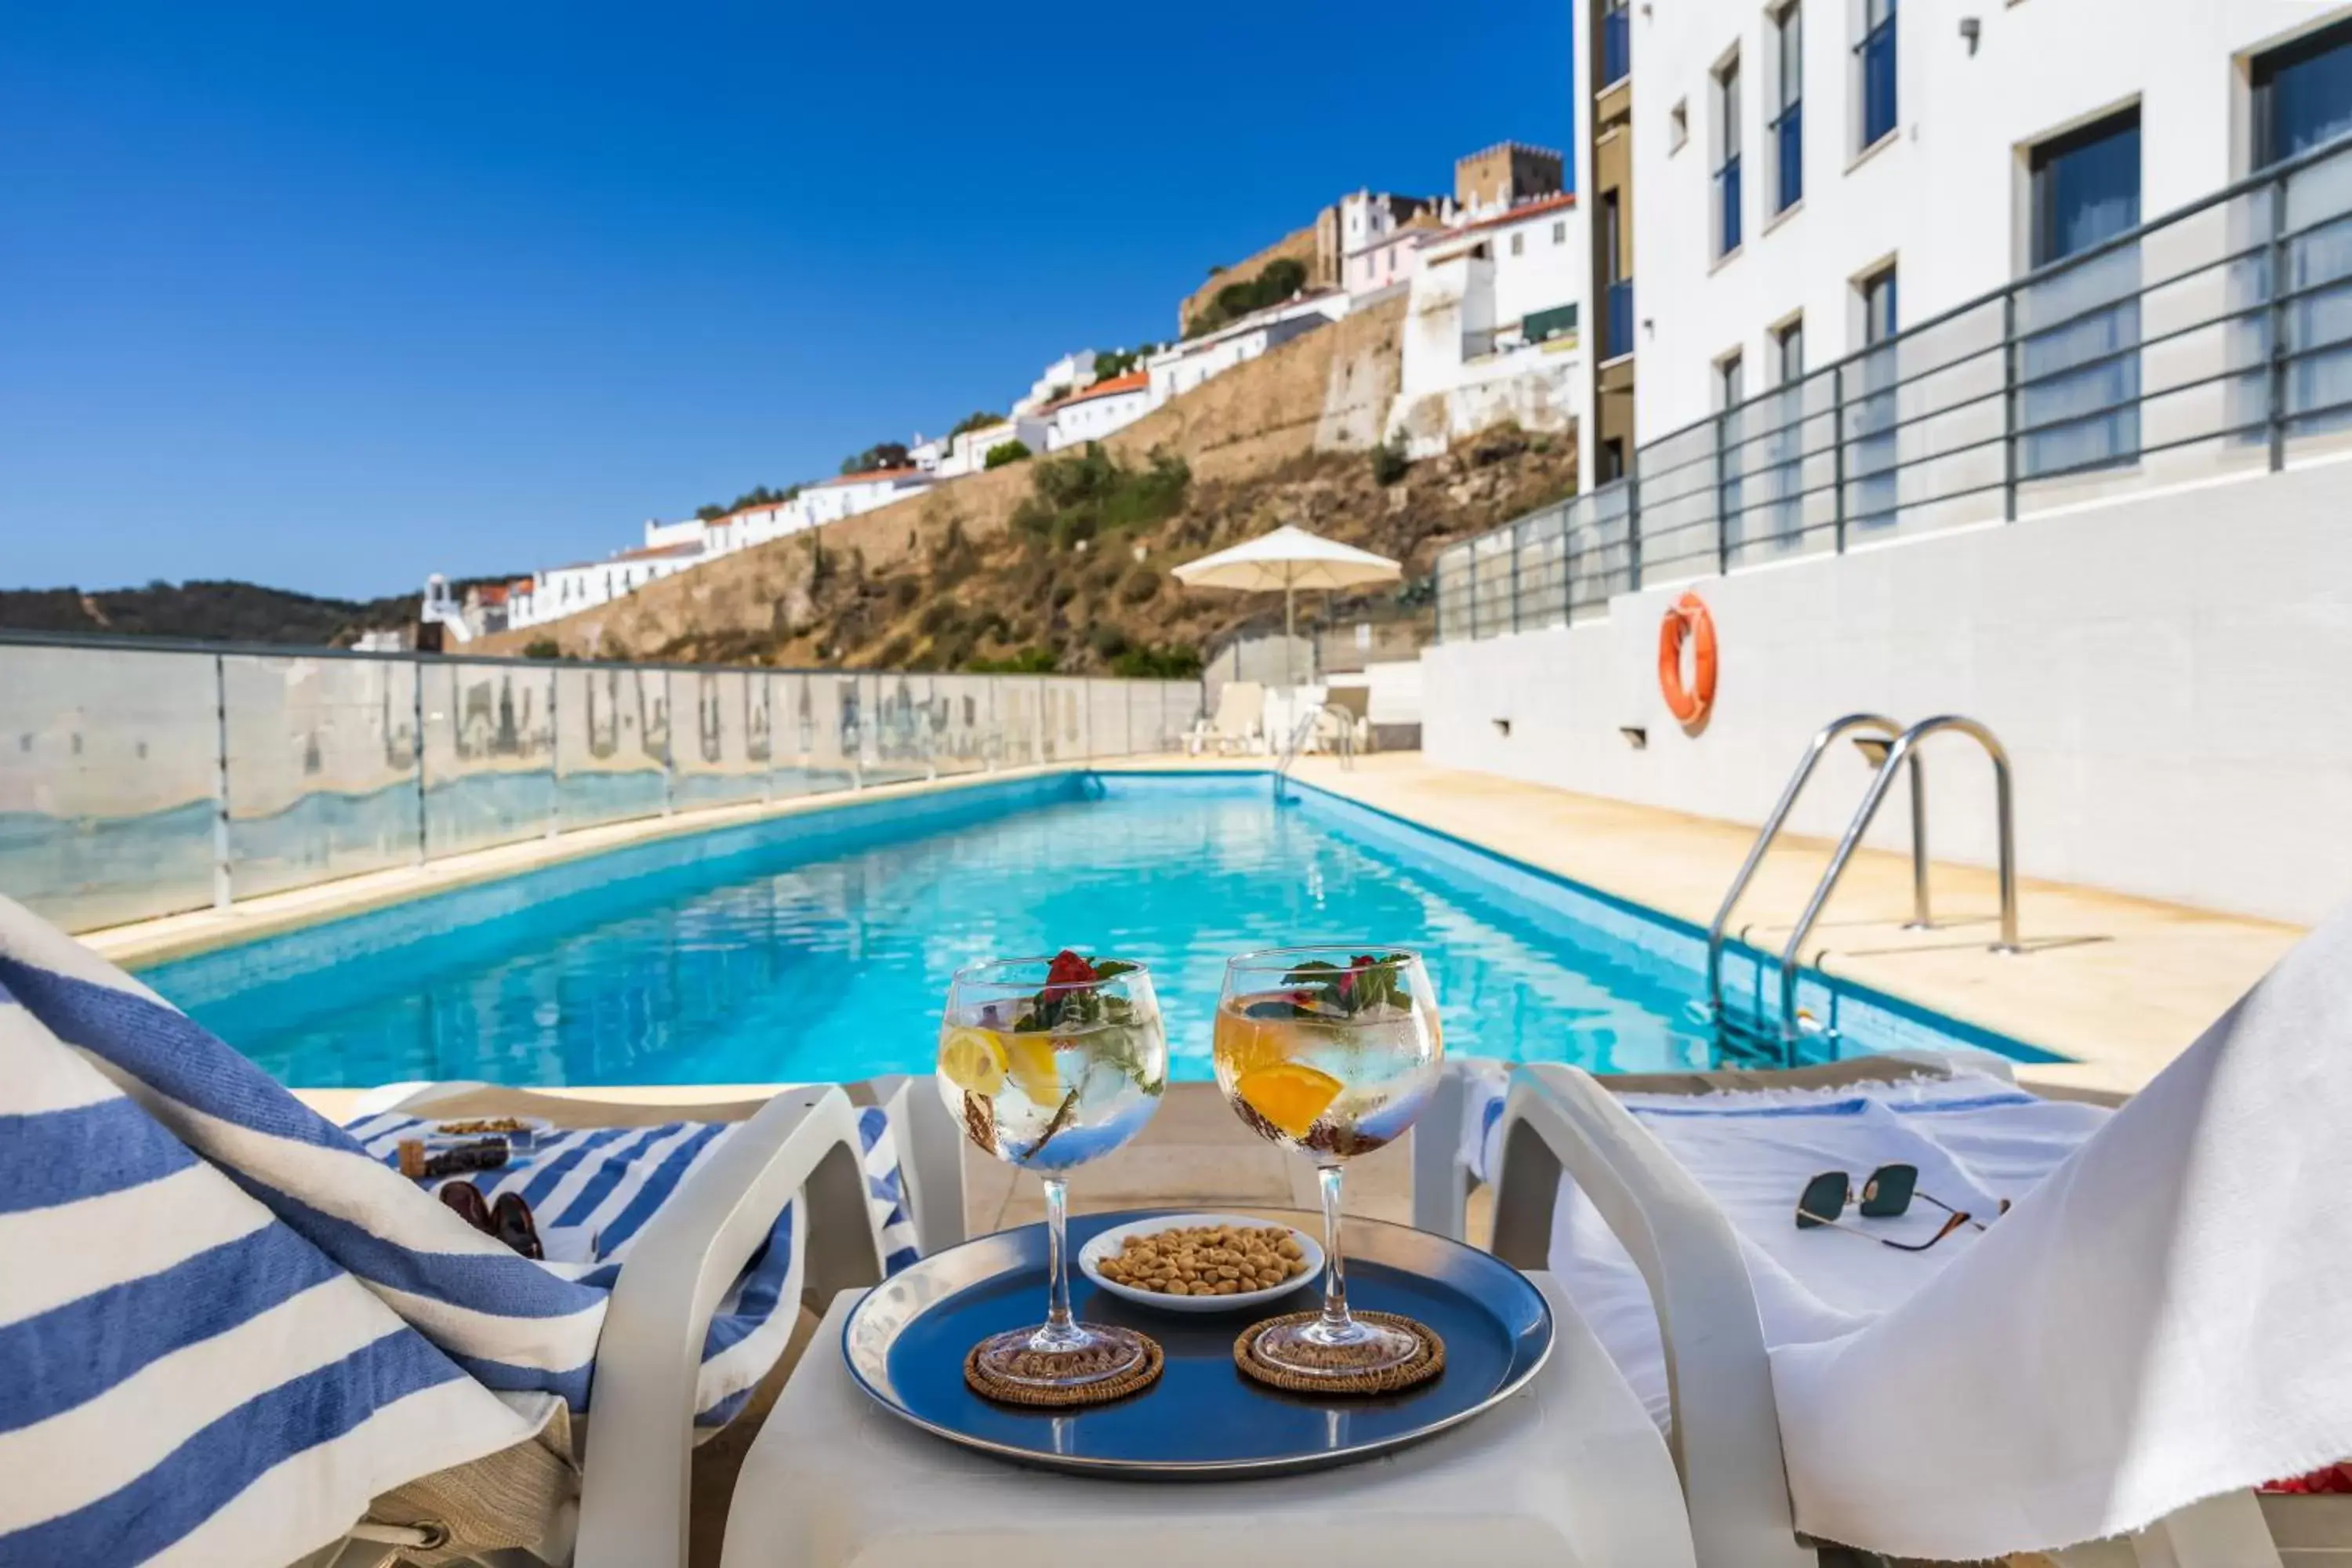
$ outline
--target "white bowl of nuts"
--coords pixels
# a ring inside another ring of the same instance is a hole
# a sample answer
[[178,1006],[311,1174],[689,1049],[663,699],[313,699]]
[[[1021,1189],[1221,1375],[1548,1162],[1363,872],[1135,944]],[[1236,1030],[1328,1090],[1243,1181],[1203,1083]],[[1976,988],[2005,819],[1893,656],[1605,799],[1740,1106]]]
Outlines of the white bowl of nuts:
[[1288,1226],[1232,1215],[1192,1214],[1160,1216],[1114,1227],[1093,1237],[1077,1254],[1081,1271],[1102,1289],[1126,1300],[1168,1311],[1220,1312],[1264,1305],[1311,1282],[1323,1268],[1323,1251],[1312,1237]]

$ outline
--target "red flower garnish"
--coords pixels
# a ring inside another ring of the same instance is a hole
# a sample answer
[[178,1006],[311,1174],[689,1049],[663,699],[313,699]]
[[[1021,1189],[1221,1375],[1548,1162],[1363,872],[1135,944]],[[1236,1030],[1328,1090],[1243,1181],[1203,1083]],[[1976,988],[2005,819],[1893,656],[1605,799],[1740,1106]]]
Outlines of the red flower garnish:
[[1046,984],[1048,988],[1081,986],[1091,984],[1097,978],[1093,966],[1087,959],[1071,950],[1065,949],[1051,961]]
[[2352,1494],[2352,1461],[2320,1469],[2306,1476],[2271,1482],[2258,1489],[2273,1493],[2300,1494]]

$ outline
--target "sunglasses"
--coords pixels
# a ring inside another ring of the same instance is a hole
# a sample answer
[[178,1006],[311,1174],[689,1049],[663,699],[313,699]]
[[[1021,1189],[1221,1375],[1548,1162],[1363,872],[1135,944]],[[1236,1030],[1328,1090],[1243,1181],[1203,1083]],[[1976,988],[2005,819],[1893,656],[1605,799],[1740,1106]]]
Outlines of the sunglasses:
[[[1984,1229],[1983,1222],[1917,1189],[1917,1167],[1897,1163],[1879,1167],[1865,1179],[1857,1200],[1847,1172],[1826,1172],[1809,1179],[1800,1198],[1795,1215],[1798,1229],[1836,1228],[1899,1250],[1923,1252],[1967,1225]],[[1945,1211],[1948,1217],[1936,1235],[1924,1242],[1906,1243],[1841,1223],[1847,1205],[1854,1205],[1860,1216],[1869,1218],[1896,1217],[1906,1214],[1915,1197]],[[2004,1214],[2010,1205],[2004,1198],[2000,1210]]]

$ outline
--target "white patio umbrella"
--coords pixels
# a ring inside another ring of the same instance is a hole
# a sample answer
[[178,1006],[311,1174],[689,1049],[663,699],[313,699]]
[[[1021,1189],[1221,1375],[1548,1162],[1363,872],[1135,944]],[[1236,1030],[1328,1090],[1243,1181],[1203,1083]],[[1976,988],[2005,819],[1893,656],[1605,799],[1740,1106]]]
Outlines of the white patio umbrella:
[[1173,574],[1187,586],[1218,587],[1247,592],[1282,591],[1285,595],[1286,661],[1289,661],[1295,631],[1295,592],[1301,588],[1333,590],[1400,580],[1402,569],[1397,561],[1327,539],[1292,525],[1285,525],[1264,536],[1174,568]]

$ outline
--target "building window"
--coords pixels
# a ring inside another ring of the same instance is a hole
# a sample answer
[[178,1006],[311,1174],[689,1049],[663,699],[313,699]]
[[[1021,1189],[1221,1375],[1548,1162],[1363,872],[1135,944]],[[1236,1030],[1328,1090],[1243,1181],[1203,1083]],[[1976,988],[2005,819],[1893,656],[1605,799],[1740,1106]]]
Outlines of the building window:
[[1605,88],[1630,76],[1630,0],[1603,0],[1601,17],[1601,86]]
[[1563,220],[1556,220],[1551,227],[1551,244],[1558,245],[1565,243],[1567,237],[1567,223]]
[[1802,198],[1802,125],[1801,110],[1802,64],[1801,5],[1791,3],[1772,16],[1771,25],[1775,36],[1777,111],[1770,126],[1770,151],[1774,163],[1773,201],[1775,213],[1785,212]]
[[1598,457],[1599,480],[1604,484],[1622,479],[1625,473],[1624,448],[1622,437],[1608,437],[1601,441]]
[[1510,237],[1509,254],[1516,257],[1522,255],[1524,250],[1524,235],[1520,233],[1514,233]]
[[1775,329],[1772,333],[1775,363],[1774,368],[1776,384],[1782,386],[1792,385],[1802,378],[1804,372],[1804,335],[1802,319],[1799,317]]
[[2020,432],[2020,471],[2024,478],[2049,477],[2131,461],[2138,452],[2140,261],[2137,244],[2100,248],[2138,226],[2140,213],[2140,115],[2137,106],[2042,143],[2031,150],[2031,263],[2039,268],[2097,252],[2024,288],[2018,298],[2019,362],[2014,427]]
[[1716,388],[1717,407],[1724,410],[1734,409],[1744,400],[1744,356],[1739,351],[1735,351],[1716,363]]
[[1715,74],[1717,165],[1714,177],[1716,188],[1716,256],[1723,257],[1738,248],[1741,242],[1740,84],[1739,63],[1736,55]]
[[1897,58],[1896,0],[1863,0],[1863,36],[1854,47],[1860,110],[1859,148],[1866,149],[1894,132],[1897,119],[1896,62]]
[[2252,66],[2254,164],[2258,169],[2286,159],[2352,130],[2352,19],[2323,29],[2254,59]]
[[1895,268],[1890,264],[1862,281],[1858,286],[1863,307],[1863,337],[1865,347],[1885,343],[1895,335],[1897,316],[1897,283]]

